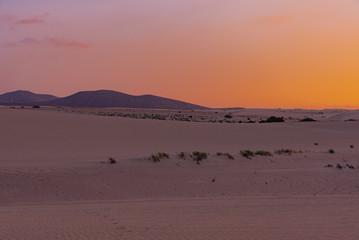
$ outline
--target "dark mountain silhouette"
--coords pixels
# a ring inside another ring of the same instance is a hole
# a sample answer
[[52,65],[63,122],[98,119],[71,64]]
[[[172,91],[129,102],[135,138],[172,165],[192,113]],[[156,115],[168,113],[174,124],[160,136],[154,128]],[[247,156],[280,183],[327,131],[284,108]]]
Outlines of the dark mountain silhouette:
[[82,107],[96,107],[100,108],[109,107],[134,108],[162,109],[179,109],[183,110],[204,109],[208,109],[208,108],[184,102],[152,95],[148,95],[134,96],[119,92],[108,90],[99,90],[97,91],[85,91],[76,93],[70,96],[49,101],[45,101],[33,103],[34,105],[51,106],[59,106]]
[[0,95],[0,103],[3,104],[8,105],[15,104],[13,105],[18,105],[25,104],[23,105],[29,104],[35,102],[49,101],[54,100],[59,98],[56,97],[51,95],[41,94],[36,94],[29,91],[25,91],[19,90],[20,91],[16,91],[7,93]]

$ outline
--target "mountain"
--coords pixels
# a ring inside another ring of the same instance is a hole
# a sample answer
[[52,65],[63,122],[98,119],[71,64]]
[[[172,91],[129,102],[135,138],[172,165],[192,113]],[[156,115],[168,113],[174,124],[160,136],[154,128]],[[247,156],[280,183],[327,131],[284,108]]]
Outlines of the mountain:
[[20,91],[16,91],[7,93],[0,95],[0,103],[8,105],[10,104],[19,105],[23,104],[26,105],[35,102],[49,101],[54,100],[59,98],[56,97],[51,95],[41,94],[36,94],[29,91],[25,91],[19,90]]
[[76,93],[70,96],[49,101],[36,102],[35,105],[52,106],[59,106],[82,107],[96,107],[101,108],[110,107],[133,108],[161,109],[173,109],[190,110],[197,109],[199,110],[208,108],[201,106],[188,103],[171,99],[160,97],[152,95],[147,95],[135,96],[119,92],[108,90],[99,90],[97,91],[84,91]]

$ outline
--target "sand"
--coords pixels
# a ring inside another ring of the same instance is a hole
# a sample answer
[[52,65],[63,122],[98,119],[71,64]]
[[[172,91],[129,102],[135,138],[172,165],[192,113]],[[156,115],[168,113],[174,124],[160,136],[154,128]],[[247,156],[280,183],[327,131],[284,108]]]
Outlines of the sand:
[[[52,108],[30,109],[13,109],[0,106],[0,214],[0,239],[356,239],[359,234],[359,182],[359,121],[346,121],[359,118],[358,111],[338,110],[327,110],[323,111],[251,109],[231,111],[231,115],[245,118],[259,119],[271,116],[282,116],[289,120],[284,123],[232,123],[159,120],[97,115],[99,109],[62,109]],[[185,159],[178,158],[178,153],[200,151],[209,153],[209,157],[197,164],[187,155]],[[270,157],[256,156],[249,159],[241,156],[240,150],[267,150],[274,154]],[[222,118],[229,111],[183,112],[191,115]],[[150,154],[166,151],[171,157],[156,163],[149,160]],[[146,115],[150,110],[132,110],[106,109],[112,112],[134,112]],[[292,149],[296,153],[277,155],[272,152],[279,149]],[[321,122],[300,123],[296,120],[311,116]],[[217,152],[229,152],[235,159],[216,155]],[[151,110],[167,115],[176,114],[172,111]],[[106,163],[109,157],[116,158],[117,164]],[[327,153],[329,149],[335,149],[335,154]],[[343,169],[335,168],[339,163]],[[333,168],[324,166],[332,164]]]

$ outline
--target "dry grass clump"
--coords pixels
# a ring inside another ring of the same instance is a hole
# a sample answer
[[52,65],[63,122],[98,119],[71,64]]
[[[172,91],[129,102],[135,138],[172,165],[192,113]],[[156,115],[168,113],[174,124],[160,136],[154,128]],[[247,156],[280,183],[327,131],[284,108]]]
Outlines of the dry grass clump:
[[207,159],[208,158],[208,154],[204,152],[195,151],[192,153],[192,157],[193,161],[194,161],[198,164],[200,164],[200,163],[203,159]]
[[152,160],[154,162],[160,162],[160,160],[165,158],[169,159],[169,155],[168,154],[163,152],[160,152],[156,154],[152,154],[150,158],[150,160]]
[[232,160],[236,158],[232,157],[234,156],[229,153],[227,153],[217,152],[217,156],[225,156],[229,159],[233,159]]
[[184,159],[185,159],[185,158],[187,154],[186,152],[181,152],[178,154],[179,158]]
[[240,153],[243,157],[250,159],[253,157],[254,157],[254,153],[252,151],[248,150],[241,150]]
[[259,150],[255,152],[255,155],[264,156],[273,156],[269,151]]
[[285,154],[292,155],[293,152],[295,152],[291,149],[280,149],[282,150],[277,150],[276,149],[275,154],[280,155]]
[[334,149],[330,149],[329,148],[328,153],[333,154],[335,153],[335,150]]

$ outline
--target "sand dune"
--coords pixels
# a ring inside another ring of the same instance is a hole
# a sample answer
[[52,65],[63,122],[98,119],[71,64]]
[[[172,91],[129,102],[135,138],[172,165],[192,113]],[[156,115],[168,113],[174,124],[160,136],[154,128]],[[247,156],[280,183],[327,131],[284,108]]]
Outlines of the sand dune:
[[[1,239],[354,239],[359,235],[358,225],[359,169],[359,124],[355,121],[346,121],[340,114],[348,114],[353,117],[352,113],[324,112],[325,121],[309,123],[290,122],[267,124],[232,124],[197,122],[165,121],[79,114],[44,108],[40,109],[12,109],[3,106],[0,110],[0,185]],[[191,152],[196,150],[210,153],[208,158],[197,164],[188,156],[181,160],[177,154],[182,151]],[[257,156],[247,160],[239,152],[245,150],[267,150],[273,153],[272,157]],[[242,112],[232,113],[258,116],[277,115],[277,110],[247,110],[246,114]],[[171,157],[156,163],[147,159],[155,152],[167,152]],[[308,112],[296,110],[282,112],[286,117],[299,118],[307,116]],[[283,148],[291,149],[297,152],[290,155],[275,155],[274,151]],[[229,152],[234,156],[234,160],[221,156],[217,156],[215,152]],[[112,156],[117,160],[117,164],[102,163]],[[329,154],[328,149],[334,149],[336,154]],[[216,114],[209,111],[197,114]],[[333,168],[324,167],[331,163]],[[338,163],[343,169],[336,169]]]

